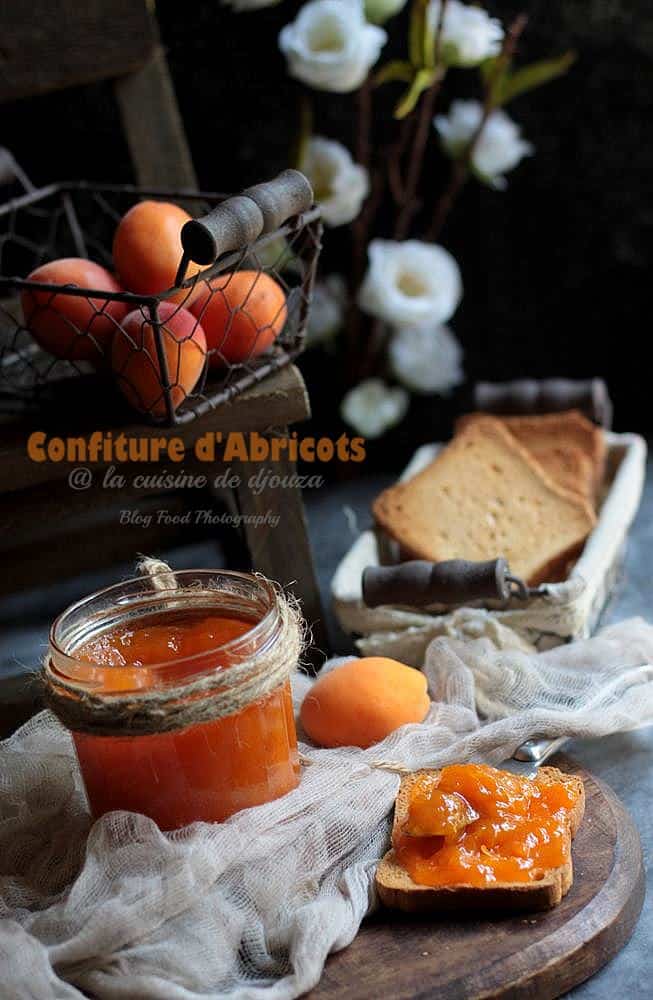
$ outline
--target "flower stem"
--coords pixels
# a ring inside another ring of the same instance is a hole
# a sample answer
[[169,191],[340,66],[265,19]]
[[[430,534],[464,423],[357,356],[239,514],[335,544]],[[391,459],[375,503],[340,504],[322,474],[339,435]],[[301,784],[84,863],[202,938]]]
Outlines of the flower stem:
[[433,242],[437,241],[453,206],[468,178],[469,172],[469,163],[474,146],[470,143],[468,147],[469,154],[465,153],[455,160],[452,169],[449,182],[436,204],[435,211],[430,225],[425,234],[426,241]]
[[[444,69],[440,68],[436,79],[421,99],[417,119],[406,179],[403,189],[402,205],[398,215],[395,227],[395,239],[400,240],[405,239],[414,216],[419,207],[416,195],[423,168],[423,162],[436,100],[444,77]],[[442,0],[434,41],[434,59],[436,68],[440,66],[441,39],[448,0]]]
[[472,157],[489,117],[494,109],[494,88],[497,81],[513,57],[518,40],[524,29],[528,19],[526,14],[522,13],[515,18],[505,36],[501,51],[495,62],[492,73],[486,81],[482,114],[479,124],[466,147],[453,164],[449,183],[437,203],[431,223],[426,232],[425,237],[427,241],[435,241],[439,237],[452,208],[469,176]]
[[400,240],[405,239],[413,218],[419,207],[419,203],[416,197],[417,189],[422,172],[425,150],[429,134],[429,128],[438,94],[441,86],[442,77],[441,75],[423,97],[420,103],[419,111],[406,179],[402,194],[402,205],[398,215],[395,227],[395,239]]
[[385,159],[387,164],[388,185],[395,204],[399,209],[403,205],[405,196],[405,187],[401,168],[403,155],[410,139],[414,123],[414,116],[410,115],[402,120],[397,140],[388,145]]
[[370,331],[367,339],[365,352],[361,355],[357,378],[361,380],[379,373],[382,367],[380,363],[383,350],[390,334],[390,329],[381,319],[369,317]]
[[[371,153],[372,103],[372,82],[369,75],[357,92],[357,110],[356,162],[370,173]],[[370,194],[352,227],[352,242],[353,258],[350,279],[350,291],[355,295],[362,279],[365,267],[365,256],[369,227],[372,220],[372,214],[369,209],[374,195],[371,184]]]
[[358,216],[352,225],[352,263],[349,279],[349,302],[346,325],[348,363],[343,367],[348,381],[355,381],[361,358],[364,352],[361,342],[362,317],[357,304],[357,294],[364,275],[366,260],[366,253],[370,226],[381,199],[383,188],[383,179],[378,171],[371,173],[371,141],[373,106],[372,101],[372,79],[369,75],[357,92],[356,139],[355,143],[357,163],[366,169],[370,177],[370,192]]

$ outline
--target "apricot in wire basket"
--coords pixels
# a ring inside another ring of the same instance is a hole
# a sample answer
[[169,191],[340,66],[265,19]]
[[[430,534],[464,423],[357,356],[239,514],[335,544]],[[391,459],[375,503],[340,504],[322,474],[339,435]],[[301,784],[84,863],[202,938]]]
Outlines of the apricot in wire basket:
[[[129,310],[129,305],[118,301],[70,295],[61,292],[26,289],[21,293],[24,324],[40,346],[55,357],[72,361],[101,362],[121,321]],[[62,258],[39,266],[29,274],[27,280],[47,284],[73,285],[90,290],[115,293],[123,290],[109,271],[94,262],[81,258]]]
[[[140,309],[136,309],[125,318],[112,343],[111,365],[119,387],[130,404],[139,411],[161,419],[167,415],[165,391],[152,323]],[[170,397],[175,411],[192,392],[202,375],[206,359],[206,339],[200,323],[188,310],[169,302],[161,302],[158,307],[161,335],[170,386]]]
[[419,671],[390,658],[380,657],[369,657],[349,661],[335,668],[317,679],[303,701],[300,713],[301,722],[308,736],[317,744],[326,747],[355,746],[366,748],[382,740],[403,724],[423,722],[430,707],[426,677]]
[[[116,269],[121,281],[129,291],[143,295],[155,295],[173,287],[182,254],[181,229],[192,217],[179,206],[171,203],[145,200],[136,204],[123,216],[114,235],[113,256]],[[188,305],[199,290],[199,286],[183,289],[169,297],[167,301]],[[190,263],[186,275],[189,279],[201,269],[199,265]]]
[[266,273],[253,270],[244,270],[218,276],[209,282],[201,282],[202,290],[192,304],[191,309],[200,320],[206,334],[209,351],[209,364],[213,368],[245,363],[267,351],[283,329],[287,318],[286,295],[278,283]]

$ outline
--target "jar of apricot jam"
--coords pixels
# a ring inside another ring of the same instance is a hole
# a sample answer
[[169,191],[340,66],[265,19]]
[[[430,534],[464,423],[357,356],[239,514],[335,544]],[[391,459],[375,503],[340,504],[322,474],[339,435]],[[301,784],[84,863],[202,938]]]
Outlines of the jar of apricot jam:
[[[266,656],[283,639],[277,593],[268,580],[250,575],[225,571],[185,571],[167,574],[163,585],[153,577],[137,578],[98,592],[67,609],[52,625],[48,668],[74,692],[138,700],[139,693],[182,689],[198,679],[218,674],[224,678],[231,667]],[[287,675],[279,686],[231,714],[166,732],[130,733],[128,723],[124,735],[104,735],[87,726],[72,734],[91,811],[95,818],[112,810],[128,810],[148,815],[165,831],[196,821],[223,821],[238,810],[277,799],[297,786],[299,778],[297,743],[289,679]]]

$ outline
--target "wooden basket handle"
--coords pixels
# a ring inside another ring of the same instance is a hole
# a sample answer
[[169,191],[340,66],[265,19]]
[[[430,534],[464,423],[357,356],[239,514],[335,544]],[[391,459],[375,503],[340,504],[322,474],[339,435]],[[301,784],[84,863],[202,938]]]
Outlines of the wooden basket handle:
[[181,240],[185,258],[199,264],[209,265],[225,253],[237,251],[253,243],[260,235],[274,231],[290,218],[309,210],[313,203],[313,190],[308,180],[299,170],[287,169],[272,180],[246,189],[242,194],[227,199],[202,218],[187,222],[181,230]]
[[449,560],[436,563],[425,561],[411,561],[391,566],[370,566],[363,571],[362,586],[364,603],[372,608],[384,605],[406,605],[414,607],[427,607],[433,604],[457,605],[477,600],[495,600],[506,601],[513,593],[512,584],[514,580],[505,559],[500,558],[484,562],[476,562],[459,559]]
[[554,412],[572,409],[580,410],[593,421],[609,429],[612,423],[612,405],[607,386],[603,379],[573,380],[561,378],[540,379],[523,379],[501,383],[478,382],[474,390],[474,409],[501,415],[519,415]]

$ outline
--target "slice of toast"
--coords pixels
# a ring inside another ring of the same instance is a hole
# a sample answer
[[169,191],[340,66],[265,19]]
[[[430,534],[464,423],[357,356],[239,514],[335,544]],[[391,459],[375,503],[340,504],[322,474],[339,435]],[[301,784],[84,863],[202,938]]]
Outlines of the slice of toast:
[[[570,889],[573,882],[573,867],[570,853],[568,862],[561,867],[544,871],[537,881],[526,883],[506,883],[485,887],[457,884],[450,887],[434,887],[417,884],[398,862],[394,850],[390,849],[379,864],[376,873],[376,889],[384,906],[412,913],[425,913],[474,917],[483,914],[508,914],[546,910],[558,904]],[[575,805],[569,816],[570,838],[575,836],[584,815],[585,801],[583,781],[579,776],[565,774],[555,767],[541,767],[538,774],[540,781],[555,783],[563,782],[571,786],[577,796]],[[408,811],[411,787],[421,773],[439,775],[439,770],[410,774],[402,780],[395,804],[393,834],[402,826]]]
[[[557,413],[523,416],[505,416],[497,417],[517,439],[540,463],[556,482],[564,487],[586,495],[594,502],[600,494],[605,472],[606,449],[603,431],[576,409]],[[462,430],[472,421],[486,417],[484,413],[471,413],[460,418],[456,425],[456,431]]]
[[561,487],[581,497],[592,505],[596,503],[594,469],[591,459],[576,446],[566,446],[548,442],[525,446],[548,475]]
[[491,417],[479,417],[469,423],[427,467],[411,479],[387,489],[374,501],[373,512],[376,524],[398,543],[404,556],[436,562],[456,558],[483,561],[503,556],[508,560],[512,572],[533,586],[550,580],[559,573],[559,568],[577,555],[596,520],[590,504],[582,498],[561,488],[553,481],[499,420]]

